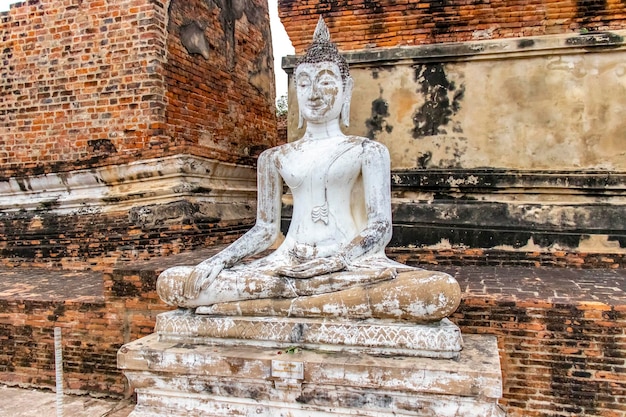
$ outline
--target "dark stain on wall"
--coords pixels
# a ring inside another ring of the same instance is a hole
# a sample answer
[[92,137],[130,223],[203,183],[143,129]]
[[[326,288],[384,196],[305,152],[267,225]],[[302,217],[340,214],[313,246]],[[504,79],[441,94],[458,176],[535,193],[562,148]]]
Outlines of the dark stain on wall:
[[393,235],[389,247],[416,245],[420,247],[436,245],[445,240],[453,246],[465,246],[475,248],[494,248],[500,246],[507,246],[518,249],[527,245],[531,238],[536,245],[547,248],[556,245],[569,248],[575,248],[580,244],[581,234],[549,231],[517,230],[490,228],[477,228],[469,226],[454,224],[433,224],[401,223],[401,215],[394,211],[394,217],[400,220],[394,220]]
[[129,211],[128,218],[130,223],[143,229],[168,225],[178,225],[182,224],[189,225],[194,224],[199,220],[205,221],[211,223],[218,223],[221,219],[203,214],[201,205],[187,201],[171,202],[173,203],[151,205],[138,207],[134,207]]
[[447,11],[445,7],[449,6],[449,0],[429,0],[428,3],[428,11],[427,16],[432,16],[436,15],[439,17],[435,21],[435,26],[432,31],[433,35],[438,35],[449,31],[453,24],[451,19],[454,15]]
[[383,7],[380,3],[380,1],[374,0],[365,0],[364,3],[365,7],[372,13],[382,13],[383,11]]
[[576,12],[577,18],[581,19],[583,25],[589,24],[602,18],[607,8],[607,0],[576,0]]
[[136,297],[140,295],[139,289],[131,283],[123,281],[114,281],[110,291],[117,297]]
[[386,26],[384,21],[381,17],[384,11],[383,7],[380,3],[380,1],[374,0],[365,0],[364,4],[374,18],[370,23],[368,27],[368,33],[374,36],[386,33]]
[[533,39],[525,39],[518,41],[518,48],[522,49],[527,48],[534,46],[535,42]]
[[53,313],[47,317],[49,321],[56,321],[61,317],[65,315],[66,309],[65,303],[61,302],[54,309]]
[[[233,69],[235,65],[237,56],[236,51],[237,44],[236,23],[239,20],[245,15],[249,23],[260,28],[263,27],[263,34],[265,39],[272,39],[269,30],[269,26],[266,28],[260,24],[264,17],[264,10],[258,7],[248,0],[205,0],[210,9],[216,6],[219,10],[219,19],[224,35],[225,51],[227,58],[229,69]],[[264,51],[258,51],[264,55],[269,56],[269,42],[266,41]]]
[[[594,415],[598,404],[598,393],[602,391],[600,384],[596,381],[591,380],[592,375],[590,371],[592,367],[589,362],[594,362],[586,357],[584,347],[590,348],[592,343],[588,340],[588,332],[589,324],[593,325],[593,320],[586,319],[583,311],[572,305],[555,308],[547,311],[545,319],[546,328],[551,334],[552,338],[561,340],[569,338],[576,340],[578,343],[570,345],[571,349],[581,349],[576,353],[567,355],[559,352],[559,348],[554,343],[554,359],[550,365],[550,387],[555,397],[564,399],[567,405],[561,410],[571,415]],[[581,384],[580,379],[584,379],[585,383]]]
[[620,248],[626,248],[626,235],[620,235],[614,234],[616,235],[610,234],[609,233],[608,240],[609,241],[615,241],[619,243]]
[[423,153],[420,153],[418,157],[417,158],[417,164],[418,168],[423,169],[427,168],[430,161],[431,161],[432,157],[432,153],[431,151],[427,151]]
[[[396,202],[393,207],[394,233],[391,246],[421,245],[426,246],[435,245],[445,239],[452,245],[475,248],[493,248],[504,245],[516,249],[525,247],[531,238],[537,246],[547,248],[556,246],[575,250],[584,242],[595,237],[618,243],[620,248],[626,247],[626,208],[618,204],[594,202],[583,204],[517,203],[490,201],[484,200],[484,195],[515,189],[526,189],[530,193],[539,188],[551,187],[555,189],[564,188],[577,195],[585,194],[597,198],[602,195],[610,195],[620,188],[623,176],[594,172],[573,174],[560,172],[521,172],[478,170],[459,170],[421,169],[413,171],[399,171],[392,174],[392,188],[397,194],[405,191],[429,193],[430,199],[409,202]],[[427,164],[427,155],[423,155],[423,164]]]
[[375,139],[377,134],[383,131],[383,129],[388,133],[392,133],[393,126],[387,124],[385,118],[389,116],[388,103],[382,98],[378,98],[372,102],[371,117],[365,121],[368,130],[367,137],[371,139]]
[[415,66],[415,79],[420,85],[418,92],[424,97],[424,103],[417,112],[413,115],[414,128],[412,133],[414,138],[416,139],[426,136],[431,136],[447,133],[445,127],[451,120],[452,116],[458,112],[464,95],[464,86],[457,88],[454,82],[449,81],[446,76],[444,64],[440,63],[432,64],[419,64]]
[[113,154],[118,152],[113,142],[109,139],[95,139],[93,140],[88,140],[88,145],[90,153],[105,154]]

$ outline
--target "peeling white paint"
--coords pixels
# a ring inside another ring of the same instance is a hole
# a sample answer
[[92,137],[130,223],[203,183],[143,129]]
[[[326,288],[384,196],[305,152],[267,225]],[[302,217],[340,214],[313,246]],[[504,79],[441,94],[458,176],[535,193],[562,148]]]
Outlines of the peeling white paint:
[[457,178],[451,176],[445,181],[452,187],[457,187],[461,185],[477,185],[478,183],[478,177],[477,177],[473,175],[468,175],[470,176]]
[[135,206],[163,203],[180,200],[182,196],[196,189],[211,190],[210,194],[201,197],[217,206],[221,206],[220,217],[226,220],[230,218],[241,218],[241,213],[233,213],[237,209],[254,204],[256,197],[256,182],[254,168],[222,162],[194,156],[178,155],[156,159],[136,161],[128,164],[73,171],[68,173],[53,173],[23,178],[11,178],[0,182],[0,210],[4,211],[40,209],[45,206],[50,212],[59,214],[93,212],[108,212],[128,209]]
[[615,240],[609,240],[609,235],[592,235],[582,238],[577,249],[582,252],[593,253],[608,253],[606,252],[615,253],[626,253],[626,248],[621,248],[619,241]]

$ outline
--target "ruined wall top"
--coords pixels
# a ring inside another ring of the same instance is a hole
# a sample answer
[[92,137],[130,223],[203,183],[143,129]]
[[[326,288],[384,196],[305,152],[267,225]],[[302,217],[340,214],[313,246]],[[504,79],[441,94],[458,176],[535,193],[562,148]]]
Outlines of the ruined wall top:
[[302,53],[320,15],[323,15],[331,31],[332,37],[342,51],[368,48],[406,46],[448,42],[461,42],[471,40],[509,38],[576,32],[609,31],[626,28],[626,3],[620,2],[577,0],[532,0],[499,2],[455,0],[426,1],[420,0],[409,0],[401,2],[389,0],[350,0],[334,1],[312,0],[279,0],[279,13],[282,21],[298,54]]

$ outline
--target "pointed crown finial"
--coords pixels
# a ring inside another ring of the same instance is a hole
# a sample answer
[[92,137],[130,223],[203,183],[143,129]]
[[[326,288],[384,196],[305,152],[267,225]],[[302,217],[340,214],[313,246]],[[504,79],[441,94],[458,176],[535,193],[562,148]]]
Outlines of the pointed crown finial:
[[313,39],[313,43],[330,43],[330,33],[328,28],[322,16],[320,16],[314,32]]
[[330,40],[330,32],[322,16],[320,16],[313,36],[313,40],[311,44],[307,49],[304,56],[297,62],[297,65],[305,63],[334,62],[340,69],[342,78],[345,83],[350,76],[347,62],[344,57],[340,55],[336,45]]

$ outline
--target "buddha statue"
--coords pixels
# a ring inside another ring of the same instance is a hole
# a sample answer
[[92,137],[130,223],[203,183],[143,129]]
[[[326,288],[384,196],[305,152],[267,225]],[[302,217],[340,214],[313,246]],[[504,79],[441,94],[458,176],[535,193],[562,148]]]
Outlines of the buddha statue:
[[[193,309],[199,314],[208,314],[309,317],[385,318],[427,322],[439,320],[454,312],[460,302],[460,287],[450,275],[407,266],[388,259],[384,252],[392,233],[389,153],[385,146],[368,138],[344,135],[339,124],[348,125],[353,82],[346,62],[330,39],[328,28],[320,17],[312,43],[298,63],[294,73],[301,127],[306,122],[305,134],[298,140],[263,151],[258,160],[257,222],[247,233],[220,252],[197,265],[169,268],[160,275],[156,286],[159,296],[170,305]],[[283,182],[288,186],[293,197],[293,214],[287,234],[276,250],[267,256],[252,261],[244,259],[269,249],[279,238]]]

